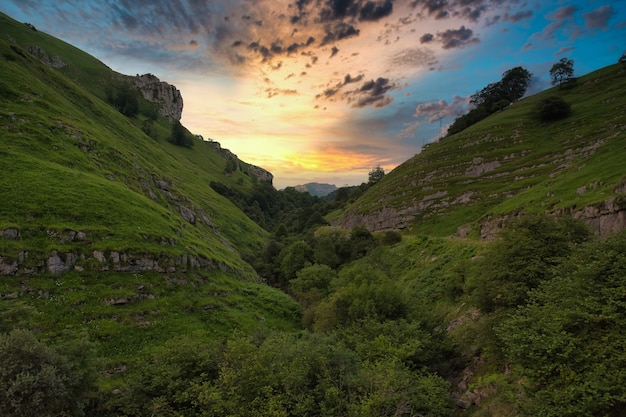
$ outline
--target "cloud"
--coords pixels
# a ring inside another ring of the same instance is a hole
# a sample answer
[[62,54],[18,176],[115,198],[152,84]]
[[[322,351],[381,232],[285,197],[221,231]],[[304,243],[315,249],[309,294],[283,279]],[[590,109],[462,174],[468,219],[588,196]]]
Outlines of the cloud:
[[562,20],[571,18],[578,11],[578,7],[573,5],[569,5],[560,8],[551,13],[546,16],[552,20]]
[[360,34],[360,30],[350,24],[343,22],[338,22],[340,23],[329,24],[325,26],[325,35],[320,44],[320,46],[324,46],[330,43],[358,36]]
[[393,9],[393,1],[389,0],[385,0],[384,2],[380,3],[371,1],[367,1],[361,9],[359,13],[360,20],[369,21],[376,21],[388,16],[392,13]]
[[417,118],[426,117],[429,123],[432,123],[439,120],[440,117],[456,117],[461,114],[465,113],[466,110],[469,103],[469,97],[454,96],[451,105],[445,100],[441,100],[423,103],[417,106],[413,117]]
[[443,32],[437,32],[437,38],[443,43],[442,48],[447,49],[460,48],[471,44],[475,44],[480,42],[478,38],[473,37],[473,31],[465,26],[461,26],[461,28],[457,29],[449,29]]
[[421,44],[428,43],[434,40],[434,35],[430,33],[425,33],[427,34],[422,35],[419,40]]
[[390,65],[397,67],[407,67],[412,68],[431,67],[437,64],[437,59],[431,50],[424,48],[412,48],[408,49],[405,49],[398,52],[391,57],[389,61]]
[[604,5],[592,11],[587,13],[583,13],[583,17],[585,18],[585,27],[592,30],[608,30],[608,22],[615,12],[611,5]]
[[[553,22],[545,26],[542,31],[533,35],[531,38],[543,40],[552,40],[557,38],[557,32],[565,28],[568,24],[572,22],[575,14],[579,9],[573,5],[569,5],[560,8],[546,15],[546,18],[553,21]],[[572,31],[573,37],[580,33],[575,27]]]
[[417,121],[413,121],[413,122],[404,123],[403,125],[404,127],[396,136],[397,139],[406,139],[415,137],[415,133],[416,133],[418,128],[421,126],[421,122]]
[[296,90],[290,89],[268,88],[264,91],[267,93],[267,98],[270,98],[281,95],[285,96],[289,96],[298,95],[298,93]]
[[532,18],[534,14],[532,10],[528,10],[524,11],[520,11],[512,15],[510,15],[507,13],[503,16],[503,20],[506,21],[514,23],[518,23],[520,21]]
[[319,99],[330,99],[334,97],[341,89],[349,84],[357,83],[363,80],[363,74],[359,74],[359,75],[355,77],[347,73],[343,79],[343,80],[336,84],[325,89],[323,93],[317,95],[316,98]]
[[368,81],[362,84],[361,87],[345,94],[352,106],[360,108],[371,106],[378,108],[385,107],[393,102],[393,98],[386,93],[397,87],[395,84],[391,83],[389,79],[380,77],[375,80]]
[[558,56],[563,55],[576,49],[572,46],[566,46],[568,47],[563,47],[558,50],[558,51],[554,53],[554,56]]

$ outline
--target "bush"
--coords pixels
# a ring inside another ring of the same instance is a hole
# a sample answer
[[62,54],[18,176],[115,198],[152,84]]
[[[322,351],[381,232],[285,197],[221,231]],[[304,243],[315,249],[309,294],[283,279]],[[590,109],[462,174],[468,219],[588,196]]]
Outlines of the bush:
[[548,122],[563,119],[571,114],[571,109],[570,105],[561,98],[557,96],[551,96],[542,100],[537,107],[536,111],[538,116],[540,120]]
[[94,377],[87,363],[83,344],[78,340],[77,348],[65,347],[63,352],[78,355],[71,360],[54,349],[37,340],[33,334],[24,330],[15,330],[10,333],[0,335],[0,414],[7,417],[16,416],[82,416],[88,394],[93,385]]
[[519,309],[495,329],[504,344],[504,352],[515,370],[521,373],[527,394],[521,401],[529,415],[552,417],[575,416],[623,416],[626,403],[623,387],[626,382],[626,356],[622,353],[626,342],[626,311],[624,307],[624,296],[626,289],[626,234],[622,233],[606,240],[588,243],[579,247],[566,259],[553,269],[555,278],[544,283],[531,293],[531,303]]

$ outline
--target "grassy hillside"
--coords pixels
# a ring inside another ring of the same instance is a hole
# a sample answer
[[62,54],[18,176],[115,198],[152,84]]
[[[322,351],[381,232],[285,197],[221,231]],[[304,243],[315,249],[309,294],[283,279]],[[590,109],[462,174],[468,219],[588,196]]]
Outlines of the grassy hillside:
[[[140,100],[140,113],[128,118],[106,102],[107,80],[123,78],[89,55],[0,14],[0,356],[0,415],[188,416],[380,416],[384,415],[465,416],[623,416],[626,375],[624,302],[626,237],[595,240],[584,226],[566,217],[524,216],[509,223],[497,241],[449,237],[465,225],[475,237],[488,221],[520,212],[576,212],[616,196],[612,209],[621,209],[625,187],[625,68],[614,65],[581,78],[574,89],[548,91],[517,103],[458,134],[431,145],[370,188],[365,184],[343,197],[361,195],[348,209],[329,216],[351,230],[323,227],[325,215],[345,200],[330,203],[290,189],[281,192],[258,185],[250,174],[233,167],[232,154],[195,137],[192,148],[170,144],[171,121],[156,117],[145,135],[150,104]],[[573,115],[555,123],[538,122],[533,111],[542,97],[557,94],[573,105]],[[374,233],[353,223],[373,223],[372,230],[404,226],[413,233]],[[250,220],[243,211],[267,227],[271,234]],[[289,294],[261,283],[261,277]]]
[[[454,234],[461,226],[473,226],[475,234],[485,220],[519,212],[558,211],[574,212],[622,194],[626,178],[623,161],[626,157],[626,67],[620,63],[583,76],[573,88],[553,88],[518,102],[459,133],[429,145],[420,153],[392,171],[379,183],[347,209],[338,223],[349,224],[355,221],[364,221],[386,209],[397,217],[396,228],[406,225],[427,234],[446,235]],[[549,96],[559,96],[572,106],[572,114],[563,120],[542,123],[536,115],[536,105]]]
[[[195,140],[193,148],[176,146],[166,140],[172,124],[160,118],[155,121],[156,134],[149,137],[140,128],[147,116],[125,117],[105,101],[103,80],[120,77],[94,58],[61,41],[0,14],[0,250],[0,297],[5,331],[11,328],[13,314],[26,308],[29,326],[49,339],[68,329],[84,329],[98,345],[100,357],[107,358],[102,368],[108,369],[139,360],[156,346],[182,334],[201,334],[219,338],[236,330],[262,327],[291,329],[298,323],[298,305],[284,294],[260,283],[257,274],[243,257],[261,250],[268,234],[230,202],[208,186],[213,180],[240,190],[251,189],[255,179],[239,170],[225,175],[228,156],[213,143]],[[42,50],[48,57],[57,56],[66,64],[61,69],[50,66],[28,50]]]
[[[248,276],[254,275],[240,258],[239,252],[258,250],[266,233],[209,187],[210,181],[216,180],[233,185],[251,183],[252,179],[239,171],[229,177],[223,174],[227,159],[210,144],[197,141],[194,150],[175,146],[165,140],[153,140],[137,128],[138,120],[128,119],[92,94],[88,87],[74,82],[58,71],[41,63],[18,44],[14,44],[4,36],[2,42],[1,124],[4,130],[2,147],[3,175],[2,199],[6,202],[0,210],[0,229],[15,228],[19,230],[19,240],[1,240],[2,254],[15,257],[21,251],[29,251],[31,257],[48,255],[52,250],[65,251],[76,249],[131,251],[171,255],[182,254],[197,255],[233,268]],[[106,71],[107,67],[61,43],[55,50],[68,50],[77,56],[81,66],[66,70],[88,78],[92,75],[84,68]],[[75,240],[56,238],[64,231],[84,232],[78,246]],[[52,40],[40,32],[32,32],[26,42],[38,42],[37,36],[42,37],[44,45]],[[24,25],[10,34],[31,31]]]

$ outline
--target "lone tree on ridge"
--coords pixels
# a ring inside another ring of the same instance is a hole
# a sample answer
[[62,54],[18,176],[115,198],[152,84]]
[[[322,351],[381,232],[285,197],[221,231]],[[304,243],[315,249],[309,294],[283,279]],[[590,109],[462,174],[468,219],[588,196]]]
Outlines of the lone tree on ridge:
[[557,85],[561,86],[565,83],[573,79],[574,67],[573,69],[574,61],[564,57],[551,67],[550,72],[551,77],[552,81],[552,85]]

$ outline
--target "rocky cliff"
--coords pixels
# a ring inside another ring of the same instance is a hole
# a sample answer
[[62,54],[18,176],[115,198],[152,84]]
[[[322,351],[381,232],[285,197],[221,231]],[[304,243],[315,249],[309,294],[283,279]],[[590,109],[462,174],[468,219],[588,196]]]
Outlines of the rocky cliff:
[[152,74],[146,74],[134,76],[134,83],[141,92],[145,99],[154,103],[158,104],[160,115],[171,120],[180,120],[182,115],[183,105],[183,99],[179,90],[174,86],[160,80]]

